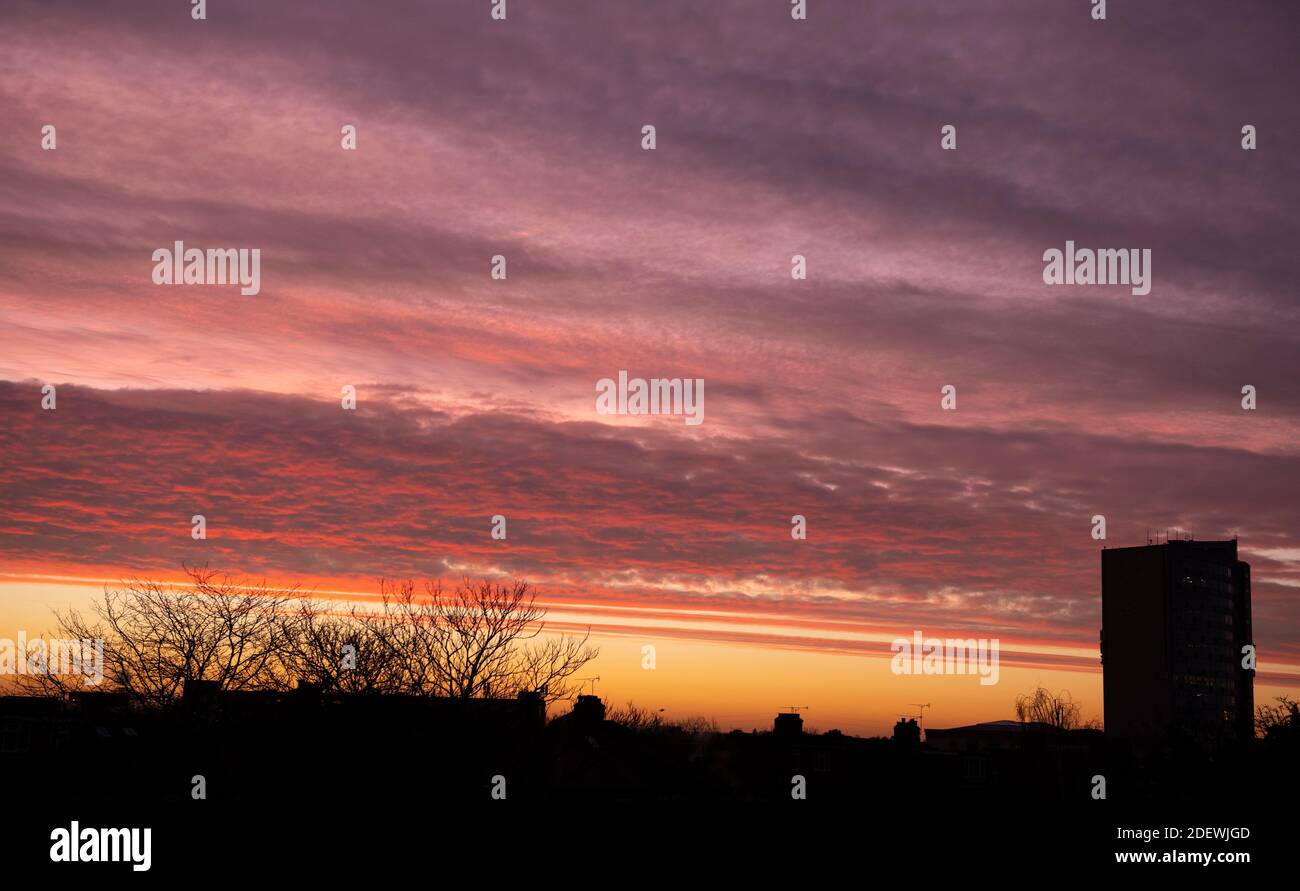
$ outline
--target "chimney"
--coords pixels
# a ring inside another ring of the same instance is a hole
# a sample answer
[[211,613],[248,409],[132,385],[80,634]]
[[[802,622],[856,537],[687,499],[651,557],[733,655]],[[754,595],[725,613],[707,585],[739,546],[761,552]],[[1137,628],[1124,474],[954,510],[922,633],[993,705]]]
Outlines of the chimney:
[[[540,727],[546,724],[546,704],[542,691],[523,690],[518,693],[517,698],[521,713],[527,725]],[[603,703],[601,709],[601,717],[603,720]]]
[[920,731],[918,723],[915,719],[901,719],[894,725],[893,734],[893,740],[896,745],[909,749],[920,747]]
[[191,713],[206,713],[215,710],[218,706],[221,693],[221,687],[219,682],[192,678],[187,678],[184,683],[182,691],[182,706]]
[[584,727],[601,725],[605,718],[605,705],[596,695],[579,695],[574,706],[572,713],[576,722]]
[[774,720],[773,733],[778,736],[791,736],[796,737],[803,734],[803,724],[802,717],[796,712],[791,713],[779,713]]

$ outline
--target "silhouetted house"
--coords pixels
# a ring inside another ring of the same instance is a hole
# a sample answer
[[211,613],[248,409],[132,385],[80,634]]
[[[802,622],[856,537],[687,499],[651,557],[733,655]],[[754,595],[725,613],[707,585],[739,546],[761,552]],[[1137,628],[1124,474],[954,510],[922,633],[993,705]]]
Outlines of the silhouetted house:
[[75,798],[87,802],[119,800],[143,790],[142,767],[158,765],[156,759],[147,758],[147,737],[139,723],[140,714],[126,709],[117,694],[77,693],[67,702],[55,697],[0,696],[0,775],[5,778],[6,793],[19,802],[34,794],[47,795],[54,800]]
[[1252,643],[1249,563],[1238,560],[1236,539],[1227,541],[1182,541],[1102,551],[1102,613],[1101,652],[1103,668],[1105,731],[1110,738],[1129,739],[1181,736],[1207,741],[1253,737],[1253,669],[1242,668],[1243,648]]
[[735,732],[711,734],[704,758],[706,774],[721,787],[713,794],[741,800],[790,801],[795,777],[802,777],[810,801],[862,801],[884,792],[916,794],[921,785],[917,772],[919,752],[905,752],[885,738],[861,738],[833,730],[822,733],[810,732],[789,719],[798,715],[782,713],[772,732]]
[[[181,704],[185,715],[207,721],[218,720],[228,724],[245,724],[256,721],[272,725],[290,726],[303,721],[329,724],[360,723],[377,728],[396,728],[404,725],[418,727],[442,737],[513,734],[539,731],[545,724],[545,702],[541,694],[527,691],[514,698],[485,698],[433,697],[386,693],[324,692],[315,684],[301,681],[293,690],[225,690],[215,681],[190,680],[184,686]],[[596,701],[603,719],[603,705]]]
[[544,726],[546,721],[546,705],[543,693],[536,691],[520,691],[516,698],[519,714],[522,719],[539,727]]
[[[1067,800],[1086,787],[1086,779],[1094,772],[1104,748],[1102,732],[1092,729],[1060,730],[1044,723],[1001,720],[951,728],[931,728],[926,730],[925,751],[933,757],[951,760],[955,769],[951,769],[952,781],[962,787],[1005,800],[1032,799]],[[936,762],[931,770],[942,771]]]
[[71,709],[84,716],[125,715],[129,710],[130,702],[129,695],[124,691],[77,690],[70,694]]
[[552,720],[546,728],[546,766],[540,779],[554,793],[573,799],[595,798],[621,800],[678,796],[683,784],[695,777],[689,766],[690,739],[666,727],[656,726],[637,731],[606,718],[606,708],[601,699],[593,695],[580,695],[569,712]]
[[1002,720],[952,728],[932,728],[926,731],[926,746],[934,751],[961,752],[1000,750],[1009,751],[1023,749],[1029,741],[1029,736],[1035,731],[1045,731],[1049,729],[1047,725],[1021,722],[1013,720]]
[[57,751],[65,747],[74,730],[74,722],[65,717],[62,704],[57,699],[20,696],[0,696],[0,756],[9,755],[13,756]]

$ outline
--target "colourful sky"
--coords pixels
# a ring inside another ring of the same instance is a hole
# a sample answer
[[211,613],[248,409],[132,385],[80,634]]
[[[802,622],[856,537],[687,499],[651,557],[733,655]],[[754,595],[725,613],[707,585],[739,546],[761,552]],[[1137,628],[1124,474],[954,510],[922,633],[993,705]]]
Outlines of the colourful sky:
[[[1087,2],[814,2],[802,23],[782,3],[510,2],[507,22],[491,21],[488,2],[352,4],[219,1],[196,23],[183,2],[18,3],[0,7],[0,635],[47,627],[49,607],[84,603],[107,579],[178,575],[182,560],[316,588],[322,596],[375,595],[380,577],[521,577],[536,583],[558,629],[592,627],[604,652],[589,671],[610,700],[716,717],[723,726],[767,726],[780,705],[808,705],[810,725],[878,733],[920,701],[932,726],[1011,717],[1013,699],[1039,682],[1073,691],[1089,717],[1101,712],[1099,554],[1089,518],[1106,515],[1109,546],[1141,545],[1149,528],[1238,540],[1253,569],[1259,700],[1300,687],[1300,447],[1300,323],[1295,290],[1300,123],[1294,113],[1298,11],[1288,3],[1113,4],[1107,22],[1090,21]],[[938,637],[999,637],[1002,680],[899,678],[888,672],[888,641],[917,629]],[[706,422],[597,415],[596,382],[623,369],[635,376],[704,378]],[[1095,248],[1151,248],[1152,290],[1044,286],[1042,253],[1069,240]],[[261,249],[261,290],[152,284],[152,252],[179,239],[194,247]],[[958,151],[940,150],[942,125],[958,127]],[[1259,150],[1240,149],[1242,125],[1258,127]],[[490,539],[491,515],[508,517],[508,540]],[[57,411],[39,409],[44,383],[57,385]],[[808,540],[791,540],[791,515],[808,517]],[[356,125],[358,151],[340,149],[342,125]],[[808,281],[789,277],[794,253],[807,256]],[[194,513],[208,517],[208,540],[190,539]],[[939,409],[944,384],[958,388],[958,410]],[[40,150],[42,125],[57,126],[57,150]],[[640,669],[643,644],[659,648],[655,672]],[[508,257],[508,280],[488,277],[495,254]],[[642,125],[657,127],[657,150],[640,150]],[[340,409],[342,386],[357,387],[357,411]],[[1239,408],[1246,384],[1258,388],[1258,411]]]

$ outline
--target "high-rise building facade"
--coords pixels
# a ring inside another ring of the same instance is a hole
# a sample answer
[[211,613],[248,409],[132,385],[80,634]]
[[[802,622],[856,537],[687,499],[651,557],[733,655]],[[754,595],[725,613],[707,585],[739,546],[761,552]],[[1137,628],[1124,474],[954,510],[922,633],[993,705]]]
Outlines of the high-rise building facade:
[[1145,546],[1102,550],[1102,652],[1105,731],[1113,738],[1151,738],[1178,735],[1204,740],[1243,739],[1253,736],[1253,668],[1244,668],[1245,648],[1252,643],[1249,564],[1238,560],[1236,539],[1227,541],[1175,541]]

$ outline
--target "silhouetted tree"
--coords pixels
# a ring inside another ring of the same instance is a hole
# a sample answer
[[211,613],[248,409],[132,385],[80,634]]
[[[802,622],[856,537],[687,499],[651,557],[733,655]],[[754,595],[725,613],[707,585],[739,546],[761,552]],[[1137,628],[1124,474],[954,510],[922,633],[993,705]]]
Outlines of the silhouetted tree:
[[715,720],[701,716],[694,716],[666,721],[662,715],[662,709],[656,711],[638,706],[630,700],[624,707],[611,707],[606,699],[606,720],[635,731],[664,732],[677,732],[692,736],[709,735],[719,732]]
[[504,584],[466,579],[452,591],[445,590],[439,582],[426,582],[421,595],[412,581],[382,583],[383,612],[366,620],[391,657],[401,686],[406,692],[452,698],[512,697],[523,691],[538,691],[548,703],[571,698],[574,692],[568,681],[599,652],[588,644],[589,632],[581,636],[553,635],[544,637],[546,610],[537,605],[529,584],[521,581]]
[[[189,680],[212,681],[224,690],[287,690],[295,681],[308,682],[329,693],[383,693],[452,698],[512,697],[523,691],[537,691],[548,703],[572,697],[571,678],[599,652],[588,644],[588,635],[544,635],[546,609],[537,605],[528,583],[465,582],[449,593],[437,582],[426,582],[421,593],[413,581],[381,583],[381,608],[332,612],[322,603],[264,583],[250,583],[207,568],[185,568],[190,581],[178,584],[139,579],[107,588],[88,619],[79,612],[55,613],[60,637],[102,641],[107,688],[125,690],[140,705],[162,707],[180,699]],[[23,684],[26,692],[62,695],[83,684],[84,678],[45,674],[32,676]]]
[[1300,740],[1300,704],[1285,694],[1276,698],[1277,705],[1263,704],[1256,708],[1256,721],[1257,735],[1272,743],[1295,743]]
[[606,720],[635,731],[650,731],[657,730],[664,726],[661,713],[637,706],[631,700],[623,707],[611,707],[607,700],[605,714]]
[[1038,687],[1032,694],[1018,696],[1015,702],[1015,711],[1017,719],[1023,723],[1041,724],[1056,730],[1067,731],[1092,726],[1081,721],[1080,705],[1073,701],[1068,691],[1055,694],[1042,687]]
[[292,612],[282,618],[283,661],[290,676],[296,680],[312,684],[325,693],[381,693],[402,691],[402,676],[378,624],[354,609],[350,614],[336,615],[329,612],[317,601],[300,599]]
[[[102,599],[92,606],[93,619],[75,610],[56,614],[57,635],[66,639],[103,641],[105,688],[126,691],[134,701],[147,706],[165,707],[179,699],[188,680],[215,681],[223,690],[282,689],[288,680],[281,658],[285,640],[278,614],[294,595],[294,590],[240,580],[214,570],[187,566],[188,585],[134,579],[105,589]],[[47,692],[68,692],[68,679],[49,675],[32,679]]]

